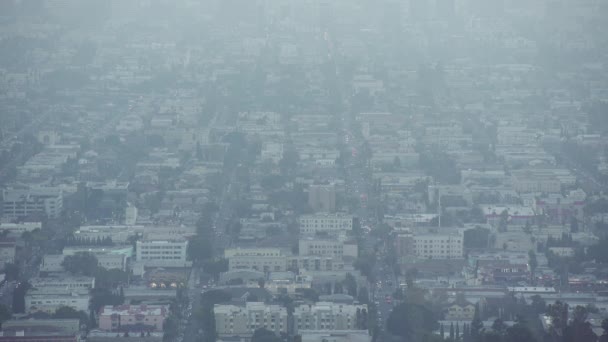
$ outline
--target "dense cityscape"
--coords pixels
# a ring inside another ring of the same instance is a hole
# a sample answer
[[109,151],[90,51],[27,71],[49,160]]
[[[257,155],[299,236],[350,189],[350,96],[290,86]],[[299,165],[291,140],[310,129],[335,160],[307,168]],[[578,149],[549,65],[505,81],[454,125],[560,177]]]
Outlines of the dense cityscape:
[[103,342],[115,340],[141,342],[608,342],[608,19],[607,0],[0,0],[0,342]]

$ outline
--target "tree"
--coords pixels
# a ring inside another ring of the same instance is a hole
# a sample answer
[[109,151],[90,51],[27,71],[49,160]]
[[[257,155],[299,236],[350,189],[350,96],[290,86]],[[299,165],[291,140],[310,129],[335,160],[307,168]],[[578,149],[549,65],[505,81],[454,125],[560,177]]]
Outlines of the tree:
[[27,282],[21,282],[17,284],[13,293],[13,300],[12,307],[13,313],[21,313],[25,312],[25,295],[27,291],[31,288],[31,284]]
[[532,311],[536,314],[540,314],[545,312],[546,310],[546,304],[544,300],[539,295],[535,295],[531,297],[531,302],[530,307]]
[[19,279],[20,270],[19,266],[14,263],[6,263],[4,269],[5,276],[7,281],[15,281]]
[[571,219],[570,224],[570,232],[573,233],[577,233],[579,230],[579,224],[577,218],[573,216]]
[[109,305],[113,306],[120,305],[124,303],[124,295],[114,293],[110,290],[105,288],[96,288],[91,290],[91,295],[90,308],[96,312],[104,306]]
[[228,260],[223,258],[215,260],[205,260],[203,263],[203,269],[206,273],[211,275],[216,279],[218,279],[220,274],[228,271]]
[[560,336],[562,335],[567,325],[568,321],[568,305],[557,300],[554,304],[548,306],[547,314],[551,318],[552,324],[552,334]]
[[524,325],[525,324],[517,323],[512,326],[506,329],[506,335],[504,341],[507,342],[535,342],[536,340],[533,335],[529,328]]
[[177,337],[179,329],[179,324],[178,320],[174,315],[170,315],[164,322],[163,325],[163,341],[175,341]]
[[357,283],[353,275],[349,273],[347,273],[343,282],[343,287],[346,288],[348,295],[355,297],[357,296]]
[[505,232],[507,231],[508,221],[509,215],[507,210],[506,209],[502,211],[499,218],[498,229],[499,232]]
[[79,252],[75,254],[70,256],[66,256],[63,261],[62,264],[65,270],[75,275],[94,276],[97,272],[98,265],[98,261],[96,257],[92,254],[87,252]]
[[480,306],[476,305],[475,310],[474,317],[471,323],[470,330],[471,341],[475,342],[479,342],[483,333],[482,328],[483,330],[483,323],[481,320],[481,316],[480,312],[479,307]]
[[253,335],[251,339],[251,342],[281,342],[281,339],[274,334],[274,332],[264,328],[260,328],[255,330]]
[[56,319],[79,319],[80,325],[84,325],[89,326],[89,317],[87,313],[83,311],[78,311],[70,307],[66,306],[62,306],[56,310],[52,317]]
[[12,315],[11,311],[10,310],[6,305],[0,304],[0,328],[4,321],[11,319]]
[[187,251],[187,255],[190,260],[197,261],[202,261],[211,258],[213,255],[213,247],[210,241],[199,235],[193,239],[189,241]]
[[538,268],[538,263],[537,259],[536,254],[533,249],[528,252],[530,271],[531,269],[531,274],[532,282],[534,283],[536,282],[536,278],[535,273],[537,266]]
[[492,326],[492,330],[496,332],[502,336],[506,333],[507,327],[503,320],[499,318],[498,318],[493,322]]
[[601,326],[603,330],[603,334],[600,336],[599,341],[600,342],[608,342],[608,319],[603,319],[601,325]]
[[405,272],[406,284],[408,289],[410,289],[414,288],[416,279],[418,275],[419,272],[418,269],[414,268],[410,268]]
[[479,227],[475,227],[475,228],[464,231],[464,247],[469,249],[472,248],[487,248],[490,234],[490,230],[485,228]]
[[387,321],[387,330],[392,334],[400,337],[406,340],[416,341],[431,333],[436,329],[437,323],[437,319],[427,305],[416,303],[415,304],[406,302],[400,304],[393,309]]

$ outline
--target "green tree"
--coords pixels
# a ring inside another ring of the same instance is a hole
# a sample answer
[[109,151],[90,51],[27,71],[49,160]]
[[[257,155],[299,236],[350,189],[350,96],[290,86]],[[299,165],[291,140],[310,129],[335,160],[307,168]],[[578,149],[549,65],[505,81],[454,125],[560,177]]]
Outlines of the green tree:
[[343,287],[346,288],[348,295],[355,297],[357,296],[357,283],[353,275],[349,273],[347,273],[343,282]]
[[8,306],[1,304],[0,305],[0,329],[2,324],[2,323],[12,318],[12,314]]
[[163,341],[169,342],[170,341],[175,341],[178,335],[179,329],[179,324],[178,320],[174,315],[170,315],[163,323]]
[[490,230],[485,228],[479,227],[475,227],[475,228],[464,231],[464,247],[469,249],[474,248],[487,248],[490,234]]
[[213,255],[213,247],[210,241],[199,235],[189,241],[187,251],[187,255],[189,260],[196,261],[202,261],[211,258]]
[[260,328],[255,330],[253,335],[251,339],[251,342],[281,342],[281,339],[274,334],[274,332],[264,328]]
[[14,263],[6,263],[4,269],[5,276],[7,281],[15,281],[19,279],[20,271],[20,270],[19,266]]
[[87,313],[83,311],[77,311],[71,307],[65,306],[61,306],[63,307],[58,308],[52,316],[52,318],[59,319],[79,319],[80,325],[84,325],[89,326],[90,322],[89,321],[89,317]]
[[536,279],[535,272],[538,266],[538,262],[537,260],[536,253],[532,250],[531,249],[528,253],[529,261],[529,265],[531,272],[531,277],[533,285],[535,282],[536,284]]
[[91,276],[95,276],[97,272],[98,265],[98,261],[96,257],[92,254],[87,252],[79,252],[73,255],[65,257],[62,263],[63,268],[67,271],[75,275]]
[[506,333],[504,341],[507,342],[537,342],[534,336],[528,327],[521,323],[517,323],[512,326],[506,329]]
[[432,333],[437,327],[437,320],[432,311],[426,305],[415,303],[416,304],[404,302],[395,307],[391,313],[387,321],[387,330],[392,334],[400,337],[405,340],[417,341],[422,339],[425,336]]

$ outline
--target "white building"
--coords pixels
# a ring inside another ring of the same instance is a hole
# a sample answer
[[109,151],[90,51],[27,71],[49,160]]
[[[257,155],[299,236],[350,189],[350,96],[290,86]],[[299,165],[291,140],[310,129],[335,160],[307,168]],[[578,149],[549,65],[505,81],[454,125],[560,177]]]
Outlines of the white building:
[[367,314],[367,305],[351,305],[328,302],[318,302],[313,305],[305,304],[296,306],[293,314],[294,322],[294,332],[298,333],[307,330],[363,330],[357,324],[357,312],[361,315]]
[[11,221],[26,217],[33,214],[45,214],[51,218],[59,218],[63,207],[63,195],[62,190],[53,188],[34,188],[29,190],[17,189],[13,189],[3,190],[3,219]]
[[65,306],[73,308],[74,310],[88,312],[89,306],[89,302],[91,297],[88,292],[75,292],[64,289],[30,289],[25,296],[25,309],[27,313],[42,312],[53,314],[58,309]]
[[138,261],[143,263],[148,266],[169,266],[182,267],[187,264],[187,251],[188,241],[184,239],[177,239],[173,240],[149,240],[137,241],[136,246],[136,257]]
[[256,329],[263,328],[273,331],[277,335],[287,332],[287,324],[288,316],[286,308],[278,305],[267,305],[261,302],[247,302],[245,306],[227,305],[214,305],[214,313],[216,325],[216,331],[220,337],[227,336],[234,336],[251,337]]
[[352,230],[353,219],[353,215],[341,214],[342,213],[330,214],[325,213],[319,214],[304,215],[299,218],[300,234],[313,235],[319,232],[324,232],[335,233]]

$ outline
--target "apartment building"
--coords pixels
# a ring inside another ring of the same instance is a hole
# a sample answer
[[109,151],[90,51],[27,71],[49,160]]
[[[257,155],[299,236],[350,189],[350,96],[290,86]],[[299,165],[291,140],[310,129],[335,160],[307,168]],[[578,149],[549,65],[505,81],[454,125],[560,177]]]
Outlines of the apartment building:
[[316,214],[304,215],[299,218],[300,232],[302,234],[309,235],[313,235],[319,232],[337,233],[339,232],[352,230],[353,216],[351,215],[340,213],[331,214],[325,213]]
[[357,315],[365,315],[367,312],[367,305],[352,305],[329,302],[318,302],[312,305],[305,304],[295,307],[293,315],[294,323],[294,332],[297,333],[307,330],[362,330],[357,324]]
[[215,305],[214,312],[217,333],[220,337],[231,336],[251,337],[256,329],[264,328],[274,332],[277,335],[287,332],[288,322],[288,313],[285,307],[278,305],[268,305],[262,302],[247,302],[245,306],[229,305]]

